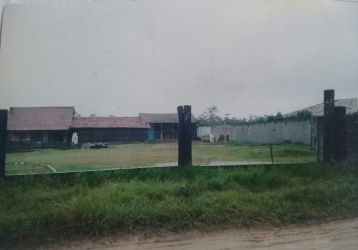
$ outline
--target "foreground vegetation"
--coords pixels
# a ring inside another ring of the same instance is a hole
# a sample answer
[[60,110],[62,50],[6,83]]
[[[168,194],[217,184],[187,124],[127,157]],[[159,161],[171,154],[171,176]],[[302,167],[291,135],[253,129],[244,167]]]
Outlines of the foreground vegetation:
[[[120,144],[114,145],[114,148],[102,149],[85,149],[69,150],[49,149],[37,150],[32,152],[12,153],[7,154],[6,159],[6,174],[33,173],[50,173],[51,169],[45,166],[48,164],[59,172],[88,170],[150,166],[160,163],[176,163],[178,151],[177,143],[138,143],[136,144]],[[193,142],[193,160],[195,165],[208,164],[213,161],[266,162],[271,162],[270,148],[266,145],[249,143],[241,143],[229,142],[226,147],[221,143],[214,144],[208,143]],[[300,145],[289,143],[285,143],[273,146],[273,157],[275,163],[307,162],[311,162],[315,161],[315,150],[307,145]]]
[[319,221],[337,218],[346,218],[358,215],[358,172],[353,170],[343,170],[339,167],[307,164],[306,165],[274,166],[269,169],[262,167],[215,169],[192,167],[165,169],[141,169],[42,176],[9,177],[0,184],[0,246],[7,247],[17,245],[28,247],[35,244],[52,244],[81,237],[89,237],[122,233],[168,231],[180,231],[194,229],[230,227],[245,227],[271,224],[275,225]]

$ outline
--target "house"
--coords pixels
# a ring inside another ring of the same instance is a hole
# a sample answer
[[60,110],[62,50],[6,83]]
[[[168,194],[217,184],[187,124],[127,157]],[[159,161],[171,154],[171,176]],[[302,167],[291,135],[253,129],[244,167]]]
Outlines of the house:
[[[142,122],[148,123],[151,126],[148,130],[148,140],[165,140],[178,139],[178,127],[179,119],[177,113],[168,113],[164,114],[154,113],[139,113],[139,117]],[[196,121],[195,117],[191,114],[192,132],[192,137],[195,138],[196,136]]]
[[8,113],[8,126],[7,124],[9,144],[16,144],[16,142],[26,141],[31,143],[35,147],[61,147],[70,143],[70,136],[69,131],[74,111],[74,107],[11,107]]
[[[349,114],[353,113],[358,111],[358,98],[352,98],[348,99],[343,99],[335,100],[334,102],[334,106],[345,106],[346,108],[346,113]],[[325,104],[321,103],[303,109],[286,114],[284,115],[287,116],[294,115],[298,113],[296,112],[303,111],[310,111],[312,114],[312,116],[323,116],[324,114],[324,105]]]
[[73,117],[71,127],[71,134],[76,132],[78,136],[79,143],[111,142],[143,142],[147,140],[147,131],[150,127],[149,123],[142,122],[139,117]]

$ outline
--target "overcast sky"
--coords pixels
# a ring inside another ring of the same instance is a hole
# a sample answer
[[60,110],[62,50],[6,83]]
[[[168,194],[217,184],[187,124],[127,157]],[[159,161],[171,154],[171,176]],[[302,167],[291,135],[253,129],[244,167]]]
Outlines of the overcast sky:
[[73,106],[83,117],[94,113],[98,116],[137,116],[139,112],[174,113],[178,105],[191,105],[194,116],[200,115],[207,107],[216,105],[223,115],[227,113],[238,118],[246,118],[251,114],[256,115],[275,114],[279,111],[286,113],[322,102],[324,89],[335,89],[336,99],[358,97],[358,3],[339,1],[297,0],[137,0],[123,0],[114,2],[94,1],[13,4],[20,1],[7,1],[4,9],[2,29],[0,60],[0,108],[42,106]]

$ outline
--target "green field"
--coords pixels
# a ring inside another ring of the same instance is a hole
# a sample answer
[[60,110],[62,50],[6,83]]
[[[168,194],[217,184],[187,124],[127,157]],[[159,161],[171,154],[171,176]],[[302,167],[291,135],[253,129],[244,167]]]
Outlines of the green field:
[[254,226],[285,225],[294,223],[317,222],[358,216],[358,172],[350,169],[345,170],[338,166],[327,166],[314,163],[302,165],[277,165],[267,169],[262,166],[253,166],[248,169],[238,168],[204,168],[192,167],[160,168],[91,172],[62,175],[33,175],[8,177],[0,183],[0,248],[8,249],[12,246],[19,246],[24,249],[29,249],[84,238],[95,238],[103,236],[117,236],[121,234],[168,232],[181,232],[194,229],[201,230],[227,228],[238,228]]
[[[177,143],[138,143],[134,144],[123,144],[111,145],[115,148],[99,149],[73,149],[69,150],[51,149],[46,149],[36,150],[32,152],[8,153],[6,157],[6,174],[35,173],[50,173],[52,170],[44,165],[49,165],[59,172],[91,170],[151,166],[158,164],[173,163],[177,162]],[[262,162],[271,163],[270,148],[266,145],[229,143],[229,145],[193,142],[193,165],[203,165],[212,163],[217,161],[240,162],[253,162],[258,163]],[[306,145],[298,145],[286,143],[273,146],[273,157],[275,163],[285,163],[314,162],[316,158],[314,149]]]

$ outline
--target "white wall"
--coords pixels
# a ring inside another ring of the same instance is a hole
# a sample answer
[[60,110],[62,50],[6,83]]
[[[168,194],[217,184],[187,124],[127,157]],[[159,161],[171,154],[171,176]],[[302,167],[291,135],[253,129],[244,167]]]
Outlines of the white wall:
[[[289,140],[293,142],[299,142],[307,144],[311,143],[311,121],[293,121],[291,122],[261,123],[233,126],[226,125],[226,134],[229,135],[229,140],[233,140],[243,142],[273,143],[281,142],[285,140]],[[211,133],[214,135],[216,140],[218,139],[220,135],[224,135],[224,125],[211,127]]]
[[197,136],[199,137],[204,136],[208,136],[211,132],[211,127],[198,127],[197,130]]

